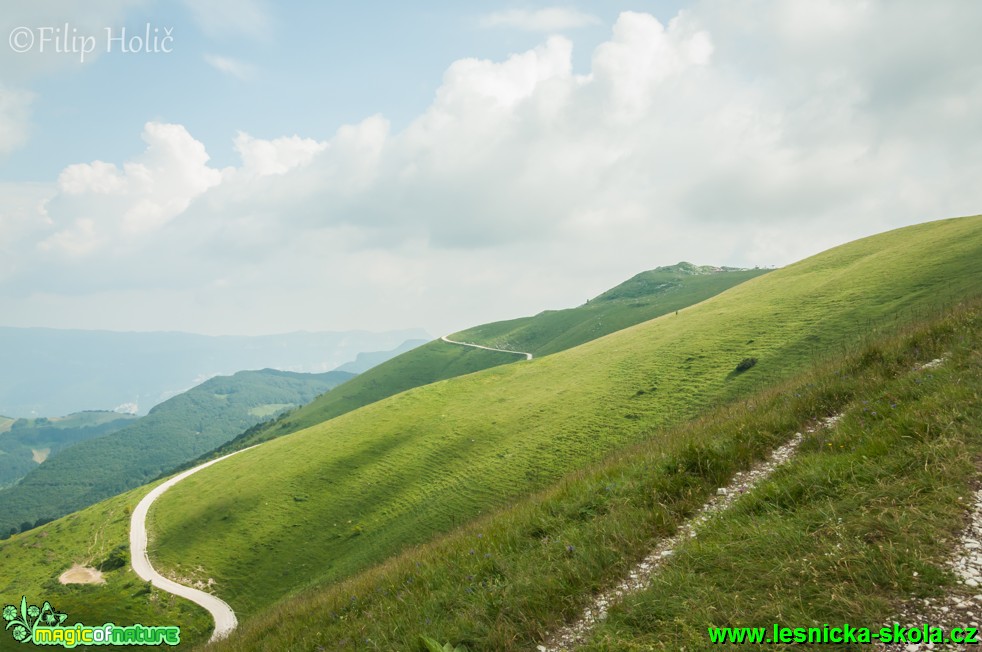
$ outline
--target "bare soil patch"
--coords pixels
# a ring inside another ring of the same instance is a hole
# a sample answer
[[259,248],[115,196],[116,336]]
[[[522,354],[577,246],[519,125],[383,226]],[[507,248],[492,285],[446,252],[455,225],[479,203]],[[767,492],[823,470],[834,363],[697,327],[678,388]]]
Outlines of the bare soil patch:
[[63,584],[104,584],[105,580],[101,571],[91,567],[82,566],[78,564],[74,564],[71,568],[59,576],[59,582]]

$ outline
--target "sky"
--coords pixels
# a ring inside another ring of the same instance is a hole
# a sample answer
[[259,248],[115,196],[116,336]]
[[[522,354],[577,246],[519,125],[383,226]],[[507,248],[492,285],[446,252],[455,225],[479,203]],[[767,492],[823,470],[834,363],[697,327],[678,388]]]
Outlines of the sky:
[[578,305],[641,271],[678,262],[746,267],[782,266],[856,238],[928,220],[982,213],[982,2],[904,0],[587,1],[564,4],[525,2],[275,2],[263,0],[7,0],[0,21],[0,325],[232,334],[423,327],[435,336],[481,323]]

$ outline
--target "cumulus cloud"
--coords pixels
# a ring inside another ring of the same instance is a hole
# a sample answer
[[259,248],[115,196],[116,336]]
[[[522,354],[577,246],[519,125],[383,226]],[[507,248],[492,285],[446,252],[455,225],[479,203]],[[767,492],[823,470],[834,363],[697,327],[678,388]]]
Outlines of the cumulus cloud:
[[714,264],[784,264],[853,238],[926,219],[979,212],[982,150],[982,50],[971,26],[982,23],[982,7],[928,3],[864,2],[790,3],[748,0],[698,5],[664,24],[646,13],[622,12],[606,41],[595,48],[587,75],[572,71],[573,41],[560,35],[502,60],[463,59],[449,65],[429,107],[398,132],[382,114],[340,127],[324,142],[295,135],[263,141],[241,132],[234,141],[242,163],[225,170],[212,168],[202,145],[180,125],[147,124],[145,154],[121,165],[96,161],[67,167],[42,211],[25,200],[16,220],[20,249],[44,254],[32,283],[49,294],[32,298],[35,315],[54,310],[56,293],[86,292],[107,307],[155,286],[157,302],[145,314],[165,319],[193,295],[193,315],[210,323],[241,323],[242,305],[263,301],[263,329],[394,325],[391,314],[435,331],[577,303],[643,269],[684,259]]
[[103,244],[117,237],[126,238],[156,230],[168,221],[183,212],[194,198],[221,182],[222,172],[207,165],[209,158],[203,145],[192,137],[183,126],[150,122],[145,125],[143,135],[147,148],[141,156],[124,164],[122,169],[111,163],[97,161],[87,164],[73,164],[64,169],[58,180],[59,193],[49,204],[58,229],[38,245],[44,251],[58,250],[76,256],[93,252]]
[[536,10],[514,9],[491,13],[481,16],[480,21],[481,26],[487,28],[505,27],[530,31],[547,32],[557,32],[601,24],[601,20],[595,16],[570,7],[549,7]]
[[242,171],[249,176],[281,175],[296,167],[309,163],[316,154],[326,148],[327,144],[311,139],[302,138],[297,135],[270,140],[256,139],[243,132],[239,132],[235,139],[235,148],[242,160]]

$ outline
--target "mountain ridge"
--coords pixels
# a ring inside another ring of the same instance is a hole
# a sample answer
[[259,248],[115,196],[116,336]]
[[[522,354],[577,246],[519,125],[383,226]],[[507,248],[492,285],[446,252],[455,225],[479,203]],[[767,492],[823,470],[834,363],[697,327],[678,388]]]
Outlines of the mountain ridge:
[[12,529],[24,529],[24,525],[52,519],[142,484],[229,439],[265,419],[303,403],[354,376],[350,373],[333,371],[322,374],[306,374],[268,369],[215,377],[152,408],[148,415],[112,433],[77,443],[37,465],[15,485],[0,491],[0,503],[6,507],[0,514],[0,534],[9,535]]

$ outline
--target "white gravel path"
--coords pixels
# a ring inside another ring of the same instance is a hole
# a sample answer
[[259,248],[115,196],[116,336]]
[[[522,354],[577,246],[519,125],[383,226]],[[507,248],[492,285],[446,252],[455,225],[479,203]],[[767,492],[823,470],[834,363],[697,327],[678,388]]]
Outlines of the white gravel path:
[[[726,509],[743,494],[751,490],[792,457],[805,437],[798,431],[790,441],[774,450],[769,457],[745,472],[738,472],[727,487],[717,489],[717,494],[712,498],[690,519],[680,526],[673,536],[662,540],[618,585],[598,595],[577,621],[565,626],[553,635],[546,644],[537,646],[538,652],[567,652],[582,644],[596,623],[606,618],[608,608],[627,594],[643,589],[665,559],[670,558],[678,546],[686,540],[696,536],[699,530],[716,514]],[[842,416],[837,415],[823,419],[818,427],[825,428],[833,426]],[[815,428],[810,428],[807,433],[814,432]]]
[[441,340],[448,343],[471,347],[492,351],[508,353],[525,356],[527,360],[533,360],[533,353],[501,349],[470,343],[462,342],[449,339],[447,336],[442,336]]
[[146,518],[150,507],[154,501],[170,488],[190,475],[248,449],[247,448],[205,463],[183,472],[156,487],[141,500],[133,511],[131,519],[130,537],[131,564],[136,574],[143,580],[150,581],[152,585],[162,590],[187,599],[205,608],[213,617],[215,625],[210,641],[214,641],[227,637],[237,626],[237,619],[233,610],[228,604],[216,596],[178,583],[162,576],[152,567],[147,551],[148,540],[146,526]]

